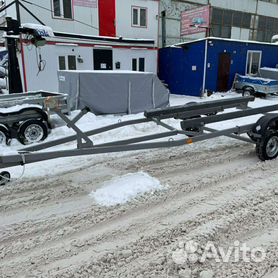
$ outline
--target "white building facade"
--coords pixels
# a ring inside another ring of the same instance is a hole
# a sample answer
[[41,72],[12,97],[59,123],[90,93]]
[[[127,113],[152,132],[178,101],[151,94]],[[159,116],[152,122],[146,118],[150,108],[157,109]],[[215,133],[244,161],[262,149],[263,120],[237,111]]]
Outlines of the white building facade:
[[206,30],[203,29],[200,33],[188,36],[181,36],[181,25],[180,21],[182,12],[188,10],[200,7],[207,5],[211,5],[211,11],[209,31],[209,36],[246,40],[253,40],[257,41],[270,42],[273,35],[278,33],[278,0],[197,0],[193,1],[179,0],[161,0],[160,8],[161,28],[160,30],[159,45],[169,45],[180,42],[206,37]]
[[[35,15],[46,25],[51,27],[54,31],[95,36],[103,36],[122,37],[142,39],[151,39],[157,42],[158,36],[159,8],[159,0],[46,0],[42,1],[36,0],[29,0],[25,2],[24,0],[18,0]],[[16,7],[13,5],[0,15],[0,24],[5,24],[5,16],[10,16],[16,19]],[[21,23],[39,23],[20,6]],[[14,0],[5,0],[3,6],[10,4]]]
[[57,37],[48,40],[45,46],[38,48],[27,43],[23,43],[21,52],[19,58],[23,86],[25,91],[42,90],[57,91],[58,87],[57,70],[127,70],[151,72],[157,73],[157,48],[153,46],[152,40],[142,42],[134,40],[110,41],[100,41],[96,38],[95,40],[65,38]]
[[[157,55],[159,12],[159,1],[155,0],[47,0],[41,1],[37,0],[19,1],[43,23],[53,29],[55,37],[47,38],[46,46],[36,47],[25,40],[21,42],[18,55],[24,91],[39,90],[45,90],[58,91],[57,70],[125,70],[157,72]],[[21,23],[40,23],[20,6],[20,17]],[[17,18],[16,6],[12,5],[6,11],[1,13],[0,24],[4,25],[6,15]],[[6,0],[4,5],[9,5],[12,1]]]

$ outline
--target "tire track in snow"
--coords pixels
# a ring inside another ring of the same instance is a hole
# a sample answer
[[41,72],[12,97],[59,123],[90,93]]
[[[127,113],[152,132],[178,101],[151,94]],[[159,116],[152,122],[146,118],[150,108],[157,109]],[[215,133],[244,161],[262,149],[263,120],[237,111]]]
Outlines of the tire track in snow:
[[[93,206],[68,211],[69,215],[65,217],[64,212],[58,212],[48,216],[43,222],[41,218],[16,223],[8,227],[8,232],[0,243],[0,251],[5,255],[2,259],[3,265],[0,266],[0,274],[14,272],[15,276],[22,272],[38,274],[42,268],[46,277],[54,277],[55,273],[60,277],[71,276],[70,265],[73,261],[81,273],[81,277],[88,277],[88,271],[94,272],[89,266],[101,252],[118,251],[121,244],[123,249],[131,246],[132,254],[138,257],[148,271],[160,271],[142,259],[148,259],[148,252],[142,252],[138,246],[147,244],[141,237],[149,238],[157,235],[158,243],[165,236],[165,232],[189,226],[190,222],[196,220],[196,226],[201,215],[202,219],[221,216],[220,203],[223,210],[231,203],[235,210],[242,211],[240,204],[246,202],[252,193],[257,200],[275,188],[274,180],[264,186],[264,179],[269,180],[277,168],[277,160],[270,163],[258,163],[254,155],[250,153],[251,147],[243,150],[237,146],[231,152],[223,147],[204,153],[199,153],[190,158],[184,156],[177,149],[170,154],[166,151],[153,152],[152,155],[146,154],[146,161],[139,163],[139,167],[157,177],[163,182],[169,183],[169,190],[147,198],[139,198],[135,203],[122,206],[122,210],[118,208],[103,209]],[[116,167],[122,160],[125,164],[119,172],[124,173],[133,169],[137,169],[137,163],[141,156],[136,154],[116,162],[105,162],[107,169]],[[103,261],[101,265],[109,277],[113,277],[113,266],[119,271],[126,271],[126,277],[132,277],[132,273],[124,266],[130,258],[126,257],[122,266],[111,264],[110,270]],[[26,249],[19,246],[14,246],[7,251],[8,244],[16,238],[20,239],[23,234],[30,243],[30,248]],[[34,202],[30,202],[30,208],[38,206],[47,212],[51,212],[49,205],[56,199],[53,194],[50,199],[39,205]],[[12,214],[16,214],[17,210],[21,210],[20,193],[15,198]],[[67,195],[65,199],[57,195],[57,202],[65,202],[70,199]],[[96,210],[100,210],[96,214],[97,224],[90,221]],[[59,234],[61,226],[70,231]],[[253,208],[251,204],[243,209],[251,212]],[[169,167],[169,156],[175,156],[170,160],[174,167]],[[223,236],[223,231],[216,228],[216,233]],[[55,268],[60,265],[66,267],[60,271]],[[211,164],[211,157],[214,153],[216,159]],[[163,241],[156,249],[165,247]],[[246,185],[247,182],[254,183],[254,187]],[[25,227],[24,233],[20,234],[21,227]],[[67,173],[64,180],[70,180]],[[96,260],[96,267],[99,268],[99,262]],[[105,174],[98,179],[105,179]],[[15,207],[18,199],[19,208]],[[92,259],[88,254],[95,254]],[[77,229],[69,230],[75,225]],[[159,273],[164,273],[164,267]],[[22,190],[24,197],[28,197]],[[42,230],[43,234],[37,235]],[[51,275],[46,273],[51,270]],[[37,194],[35,188],[33,194]],[[53,231],[53,235],[48,237]],[[171,239],[176,240],[175,236]],[[214,197],[216,201],[212,202]],[[238,220],[234,220],[236,224]]]

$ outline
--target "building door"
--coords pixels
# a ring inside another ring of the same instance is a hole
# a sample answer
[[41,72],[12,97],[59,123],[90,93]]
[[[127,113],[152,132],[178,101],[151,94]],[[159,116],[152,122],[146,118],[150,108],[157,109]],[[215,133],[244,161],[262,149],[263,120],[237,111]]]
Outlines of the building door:
[[112,49],[95,49],[93,50],[94,56],[94,70],[112,70],[113,68],[113,56]]
[[229,53],[221,53],[219,56],[218,73],[217,90],[220,92],[224,92],[229,90],[229,81],[230,73],[231,61],[231,57]]
[[98,0],[99,20],[99,35],[102,36],[110,36],[115,37],[116,35],[116,28],[115,24],[116,20],[116,7],[115,0]]

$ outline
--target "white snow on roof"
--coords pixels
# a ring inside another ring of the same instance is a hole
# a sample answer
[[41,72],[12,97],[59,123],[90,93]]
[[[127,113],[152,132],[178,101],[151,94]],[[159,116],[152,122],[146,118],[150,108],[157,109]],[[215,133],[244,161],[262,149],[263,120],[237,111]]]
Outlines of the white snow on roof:
[[251,80],[257,80],[264,83],[269,83],[273,81],[277,81],[272,79],[266,78],[258,77],[247,75],[249,76],[243,75],[237,75],[240,76],[242,78],[243,78],[247,79],[248,82],[248,79]]
[[54,35],[53,31],[51,27],[38,24],[30,23],[23,23],[20,27],[27,28],[38,31],[39,32],[40,32],[43,37],[54,37]]
[[[95,35],[91,36],[92,39],[90,40],[94,40],[94,38],[108,39],[112,39],[116,41],[127,40],[131,40],[135,42],[144,42],[149,41],[147,42],[151,42],[155,41],[152,39],[148,39],[132,38],[122,37],[100,36]],[[71,35],[83,37],[90,37],[90,35],[82,34],[73,33],[65,32],[58,32],[57,30],[58,33],[67,35]]]
[[272,43],[263,42],[255,41],[246,40],[230,39],[226,38],[212,37],[206,37],[208,38],[203,38],[195,40],[184,42],[178,43],[167,47],[178,47],[184,45],[193,43],[206,40],[212,40],[225,41],[236,42],[252,44],[259,44],[270,45],[277,46],[276,44]]
[[119,204],[123,204],[133,199],[138,196],[148,192],[152,192],[155,190],[161,190],[162,187],[158,179],[154,178],[143,172],[136,173],[130,173],[113,179],[107,182],[100,188],[90,193],[90,197],[91,197],[95,200],[97,204],[104,206],[111,206]]
[[278,72],[278,68],[273,68],[265,67],[261,67],[263,68],[259,68],[264,70],[271,71]]
[[92,73],[111,74],[146,74],[150,75],[149,74],[153,75],[155,73],[149,72],[134,71],[124,70],[62,70],[58,72],[60,73],[67,72],[84,73]]

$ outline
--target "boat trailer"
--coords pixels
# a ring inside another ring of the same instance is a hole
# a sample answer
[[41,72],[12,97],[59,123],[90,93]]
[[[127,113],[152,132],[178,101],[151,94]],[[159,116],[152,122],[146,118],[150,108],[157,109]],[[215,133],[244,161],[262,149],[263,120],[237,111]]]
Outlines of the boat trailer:
[[[278,110],[278,104],[256,108],[250,108],[247,104],[255,99],[253,96],[246,96],[212,101],[208,101],[196,103],[188,103],[183,105],[145,111],[144,117],[137,119],[120,122],[99,128],[84,132],[79,129],[76,124],[84,115],[91,111],[86,108],[80,111],[80,113],[71,120],[57,108],[57,104],[53,103],[52,110],[66,123],[68,127],[74,130],[76,134],[66,137],[35,145],[30,145],[20,150],[16,154],[0,155],[0,168],[4,168],[38,162],[57,158],[109,153],[150,149],[177,147],[221,136],[225,136],[251,143],[256,144],[256,152],[260,160],[264,161],[273,159],[278,156],[278,113],[270,113]],[[90,137],[96,135],[119,128],[149,122],[153,122],[162,127],[165,128],[165,132],[95,145]],[[220,131],[206,126],[209,124],[231,120],[259,114],[263,114],[259,120],[250,124],[242,125],[236,125]],[[77,141],[77,147],[73,149],[52,150],[46,150],[52,147],[65,144],[72,141]],[[162,120],[173,118],[180,121],[180,130],[168,124]],[[11,178],[9,172],[5,171],[0,173],[1,177],[0,183],[3,184]],[[240,135],[247,133],[249,137]],[[163,141],[157,139],[168,138]]]

